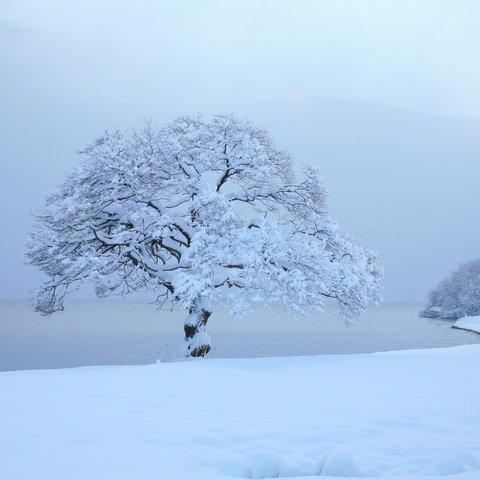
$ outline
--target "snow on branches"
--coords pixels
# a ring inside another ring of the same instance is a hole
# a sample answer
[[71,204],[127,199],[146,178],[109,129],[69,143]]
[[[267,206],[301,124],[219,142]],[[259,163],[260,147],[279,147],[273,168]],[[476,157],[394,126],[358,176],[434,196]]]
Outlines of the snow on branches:
[[35,292],[33,302],[36,311],[46,314],[62,310],[65,295],[86,281],[93,281],[97,295],[125,294],[140,290],[154,292],[159,302],[172,302],[190,311],[185,327],[186,338],[181,355],[204,356],[210,348],[208,336],[203,330],[214,304],[228,304],[233,314],[240,314],[254,304],[274,304],[299,312],[322,309],[326,297],[336,299],[345,317],[357,316],[379,300],[382,272],[375,253],[357,246],[341,233],[326,211],[324,188],[316,168],[307,167],[300,179],[295,179],[290,155],[276,146],[265,130],[229,115],[217,115],[210,118],[184,115],[160,130],[148,123],[134,133],[106,132],[82,151],[83,162],[46,201],[46,207],[38,216],[28,245],[27,261],[45,272],[50,279]]
[[436,288],[430,292],[426,309],[419,313],[421,317],[430,318],[457,319],[466,316],[480,316],[480,260],[473,260],[462,264],[446,278],[438,284]]

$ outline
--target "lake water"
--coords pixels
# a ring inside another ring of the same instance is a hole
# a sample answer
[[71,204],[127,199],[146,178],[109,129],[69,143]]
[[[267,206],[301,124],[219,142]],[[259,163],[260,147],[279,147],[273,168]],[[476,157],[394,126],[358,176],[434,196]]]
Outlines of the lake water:
[[[182,323],[184,312],[159,312],[154,305],[133,301],[111,300],[73,300],[67,303],[65,312],[45,318],[34,313],[25,300],[0,300],[0,371],[26,369],[56,368],[95,365],[144,364],[169,360],[176,346],[182,340]],[[212,338],[213,348],[210,357],[241,357],[307,355],[345,353],[367,353],[381,351],[418,348],[443,347],[480,342],[480,335],[451,328],[451,322],[418,318],[419,305],[385,305],[373,309],[348,327],[330,309],[326,315],[309,316],[295,320],[279,316],[272,311],[260,311],[237,320],[231,319],[224,311],[215,311],[209,321],[208,330]]]

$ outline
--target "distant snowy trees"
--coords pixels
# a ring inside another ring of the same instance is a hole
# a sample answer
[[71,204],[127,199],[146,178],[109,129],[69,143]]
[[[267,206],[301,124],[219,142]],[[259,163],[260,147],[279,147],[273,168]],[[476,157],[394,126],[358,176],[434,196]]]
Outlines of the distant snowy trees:
[[427,307],[420,314],[421,317],[432,318],[457,319],[466,316],[476,316],[480,315],[480,259],[471,261],[461,264],[457,270],[453,272],[446,278],[433,290],[429,293]]
[[357,316],[379,300],[382,272],[375,253],[358,246],[341,233],[326,211],[324,188],[316,168],[306,167],[300,180],[295,178],[290,156],[274,144],[265,130],[228,115],[217,115],[210,118],[191,116],[180,117],[165,127],[157,129],[147,122],[141,130],[129,134],[119,131],[104,133],[82,151],[83,163],[47,198],[45,209],[38,215],[28,246],[27,261],[46,273],[50,279],[34,293],[33,302],[36,311],[47,315],[63,309],[65,295],[87,280],[93,282],[98,296],[129,293],[141,290],[154,293],[160,304],[170,303],[187,309],[189,313],[184,326],[185,340],[179,351],[180,355],[197,357],[206,355],[211,347],[205,327],[215,305],[228,305],[233,314],[241,314],[252,304],[275,305],[298,312],[308,309],[321,311],[326,298],[336,299],[345,317]]

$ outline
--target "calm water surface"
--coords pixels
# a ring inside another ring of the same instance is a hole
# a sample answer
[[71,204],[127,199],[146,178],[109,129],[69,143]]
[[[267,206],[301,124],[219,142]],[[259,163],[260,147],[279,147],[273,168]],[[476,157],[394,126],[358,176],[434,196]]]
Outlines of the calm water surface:
[[[168,361],[182,336],[183,312],[162,312],[146,302],[94,300],[76,300],[67,302],[65,312],[46,318],[33,313],[27,302],[19,300],[0,300],[0,371],[11,370],[70,367],[91,365],[146,364],[157,360]],[[418,318],[419,305],[386,305],[372,310],[352,325],[347,326],[332,312],[322,316],[310,316],[293,321],[266,310],[257,312],[242,319],[233,320],[223,311],[214,312],[209,322],[208,330],[212,338],[213,348],[210,356],[223,357],[279,356],[348,353],[364,353],[403,349],[441,347],[480,342],[480,335],[451,328],[451,322]]]

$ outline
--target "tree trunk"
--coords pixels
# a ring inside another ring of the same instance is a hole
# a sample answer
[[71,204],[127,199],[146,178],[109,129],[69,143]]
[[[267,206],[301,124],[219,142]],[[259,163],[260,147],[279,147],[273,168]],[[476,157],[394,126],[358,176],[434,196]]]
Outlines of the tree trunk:
[[198,301],[193,304],[189,311],[189,315],[186,319],[184,325],[185,339],[184,341],[177,351],[177,357],[204,357],[211,349],[211,344],[210,337],[205,331],[206,324],[212,312],[204,306],[205,305]]

